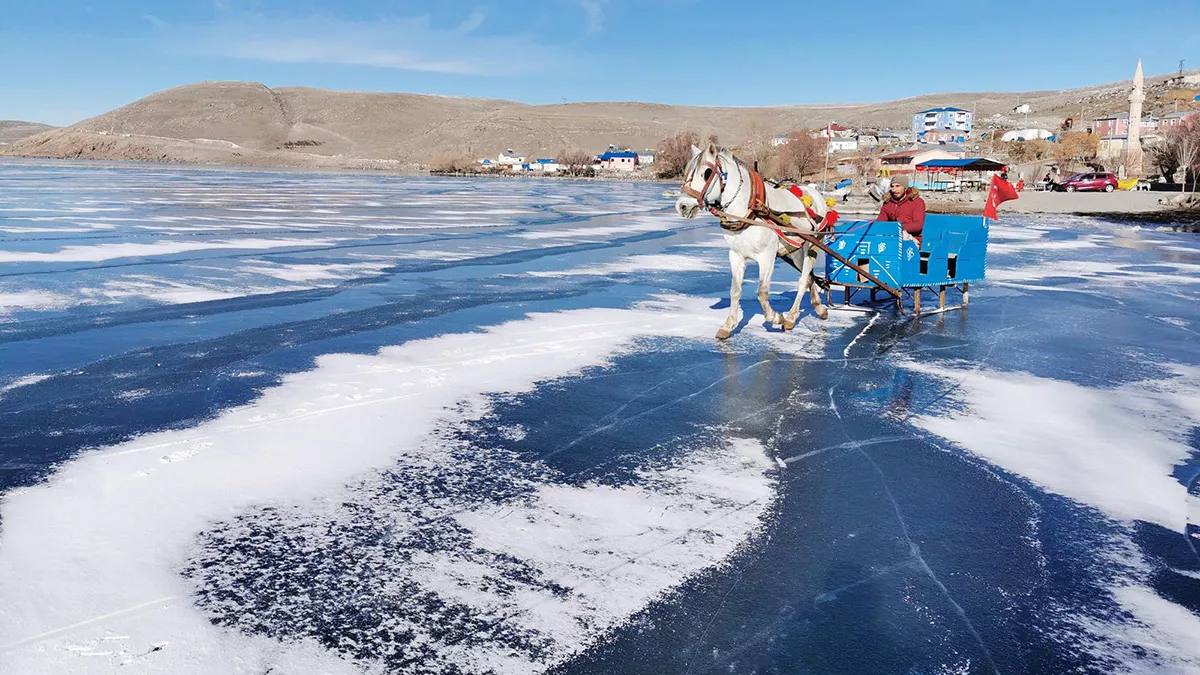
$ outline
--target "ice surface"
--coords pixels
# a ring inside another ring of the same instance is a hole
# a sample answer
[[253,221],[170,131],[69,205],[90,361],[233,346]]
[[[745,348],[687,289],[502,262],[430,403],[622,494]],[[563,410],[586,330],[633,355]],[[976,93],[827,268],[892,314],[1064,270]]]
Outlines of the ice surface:
[[336,243],[337,239],[297,239],[293,238],[273,239],[246,238],[240,239],[184,242],[164,241],[145,243],[96,244],[89,246],[68,245],[57,251],[45,252],[0,250],[0,262],[11,263],[40,262],[97,262],[120,258],[166,255],[185,252],[220,249],[240,249],[251,250],[303,246],[329,246]]
[[[0,647],[19,672],[106,672],[119,662],[144,672],[236,672],[238,663],[268,663],[280,650],[211,626],[187,601],[187,585],[176,575],[196,534],[212,521],[263,503],[304,499],[330,491],[363,472],[380,468],[421,441],[457,404],[484,394],[528,391],[535,383],[603,363],[642,335],[705,338],[718,318],[706,303],[672,297],[637,309],[597,309],[538,315],[476,333],[445,336],[386,349],[374,356],[327,355],[314,371],[295,376],[251,405],[193,429],[160,433],[80,457],[44,485],[9,495],[0,511],[5,526],[0,551],[0,595],[11,619],[0,625]],[[732,453],[708,453],[693,465],[647,476],[649,487],[614,490],[603,487],[544,489],[513,523],[531,520],[547,537],[560,539],[560,556],[573,550],[571,521],[625,513],[662,523],[645,531],[655,548],[611,552],[557,568],[553,552],[503,547],[486,515],[461,517],[482,545],[525,560],[570,589],[587,581],[601,584],[553,611],[554,617],[529,618],[562,659],[673,585],[728,555],[754,528],[770,497],[762,451],[749,444]],[[127,652],[81,661],[68,645],[100,640],[109,629],[135,635],[143,643],[170,644],[142,665]],[[456,592],[449,578],[427,577],[424,583],[435,591]],[[644,529],[625,521],[613,538],[621,540]],[[429,573],[454,574],[452,564],[428,562]],[[590,626],[587,641],[567,627],[579,620]],[[607,578],[600,571],[625,561],[625,573]],[[471,652],[449,660],[492,658]],[[303,645],[281,650],[294,659]],[[673,519],[660,520],[673,507]]]
[[[823,322],[807,311],[789,334],[763,324],[750,269],[735,337],[711,339],[728,312],[725,241],[710,219],[678,220],[658,186],[594,182],[447,180],[0,162],[0,254],[7,266],[0,293],[0,673],[304,673],[769,672],[801,662],[815,672],[993,672],[1200,672],[1200,538],[1200,380],[1195,283],[1200,244],[1189,236],[1072,217],[1010,216],[992,226],[987,281],[973,284],[969,311],[923,318],[836,310]],[[791,304],[796,273],[780,265],[770,297],[777,310]]]
[[943,410],[916,418],[914,423],[1048,489],[1094,507],[1117,519],[1148,521],[1182,533],[1187,523],[1186,488],[1172,477],[1173,468],[1192,454],[1183,430],[1200,423],[1200,368],[1176,366],[1174,377],[1137,382],[1108,391],[1017,373],[970,369],[957,370],[914,362],[904,365],[914,371],[931,374],[957,386]]

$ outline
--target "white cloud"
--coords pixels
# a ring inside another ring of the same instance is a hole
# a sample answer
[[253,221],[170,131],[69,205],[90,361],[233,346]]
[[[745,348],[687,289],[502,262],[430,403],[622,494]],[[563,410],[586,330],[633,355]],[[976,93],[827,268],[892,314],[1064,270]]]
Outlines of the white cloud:
[[143,14],[141,18],[148,22],[156,29],[161,29],[168,26],[167,22],[151,14]]
[[456,32],[463,34],[469,34],[481,27],[486,17],[486,13],[483,8],[476,8],[467,19],[462,22],[456,29]]
[[188,52],[200,55],[283,63],[315,63],[353,65],[461,75],[502,76],[537,70],[546,61],[546,46],[525,35],[488,35],[478,33],[487,16],[482,9],[476,9],[459,24],[443,28],[433,26],[428,17],[389,17],[368,21],[349,20],[323,15],[296,17],[248,13],[222,13],[214,23],[171,31],[170,45],[185,45]]
[[602,0],[580,0],[580,5],[584,11],[586,22],[586,32],[589,34],[598,33],[603,29],[604,23],[604,13],[602,4]]

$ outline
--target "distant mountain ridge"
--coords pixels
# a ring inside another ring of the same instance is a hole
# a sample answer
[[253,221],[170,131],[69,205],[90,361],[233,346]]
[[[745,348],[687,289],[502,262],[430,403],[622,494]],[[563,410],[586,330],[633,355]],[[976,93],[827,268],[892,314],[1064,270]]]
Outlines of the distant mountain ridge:
[[33,122],[13,120],[0,120],[0,144],[9,144],[27,137],[56,129],[54,126]]
[[[530,157],[552,157],[561,149],[602,150],[610,144],[639,149],[653,146],[684,127],[736,144],[748,138],[823,126],[833,120],[850,127],[909,128],[912,113],[932,107],[955,106],[976,111],[976,126],[1045,126],[1055,130],[1064,117],[1094,116],[1121,110],[1129,86],[1122,82],[1057,92],[930,94],[891,102],[761,107],[683,106],[630,102],[611,102],[532,105],[503,100],[396,93],[341,92],[301,87],[271,87],[249,82],[202,82],[159,92],[104,114],[63,129],[47,129],[0,149],[2,155],[304,166],[412,169],[444,157],[492,158],[509,147]],[[1028,103],[1033,111],[1028,120],[1011,112],[1018,103]],[[1163,85],[1167,77],[1148,78],[1148,90]]]

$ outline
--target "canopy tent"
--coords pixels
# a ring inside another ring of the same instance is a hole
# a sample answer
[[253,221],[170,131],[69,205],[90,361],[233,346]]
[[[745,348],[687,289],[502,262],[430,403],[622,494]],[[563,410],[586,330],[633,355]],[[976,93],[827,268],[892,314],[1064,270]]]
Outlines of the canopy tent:
[[983,175],[986,172],[998,172],[1006,170],[1006,166],[999,162],[984,158],[965,158],[963,159],[936,159],[923,162],[914,167],[919,174],[924,174],[925,180],[921,181],[925,189],[936,190],[960,190],[964,187],[981,186],[986,182]]

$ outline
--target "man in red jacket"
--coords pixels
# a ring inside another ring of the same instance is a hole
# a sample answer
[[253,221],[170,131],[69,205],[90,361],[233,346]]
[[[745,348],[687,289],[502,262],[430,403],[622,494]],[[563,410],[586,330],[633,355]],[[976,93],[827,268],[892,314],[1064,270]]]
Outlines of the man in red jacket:
[[907,176],[896,176],[891,179],[889,191],[876,221],[894,221],[900,223],[904,231],[913,237],[920,246],[926,210],[925,203],[916,189],[908,186]]

